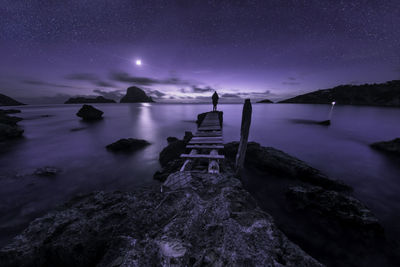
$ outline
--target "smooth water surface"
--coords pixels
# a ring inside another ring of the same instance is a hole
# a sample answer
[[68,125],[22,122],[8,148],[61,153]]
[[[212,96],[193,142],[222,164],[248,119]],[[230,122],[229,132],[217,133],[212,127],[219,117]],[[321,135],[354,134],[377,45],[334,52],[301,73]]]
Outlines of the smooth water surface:
[[[23,139],[14,141],[6,146],[0,146],[0,246],[5,244],[34,218],[48,211],[76,194],[89,192],[95,190],[129,190],[140,186],[156,184],[152,177],[159,167],[158,154],[167,143],[165,139],[169,136],[183,137],[185,131],[195,131],[197,114],[211,110],[211,105],[167,104],[95,104],[96,107],[104,111],[104,120],[87,124],[74,115],[82,105],[21,106],[22,113],[16,115],[25,119],[19,123],[25,131]],[[369,206],[382,222],[396,235],[400,233],[399,227],[396,222],[400,213],[400,161],[369,148],[370,143],[400,137],[400,109],[372,107],[335,106],[332,116],[332,125],[328,127],[310,123],[306,120],[326,120],[331,106],[324,105],[278,104],[254,104],[249,140],[258,142],[265,146],[272,146],[299,158],[325,173],[332,178],[341,179],[355,188],[355,195]],[[224,111],[224,142],[239,140],[242,104],[219,105],[220,110]],[[131,154],[114,154],[107,151],[104,146],[119,139],[129,137],[145,139],[153,144],[146,148]],[[38,177],[31,174],[37,169],[45,166],[57,166],[63,171],[55,177]]]

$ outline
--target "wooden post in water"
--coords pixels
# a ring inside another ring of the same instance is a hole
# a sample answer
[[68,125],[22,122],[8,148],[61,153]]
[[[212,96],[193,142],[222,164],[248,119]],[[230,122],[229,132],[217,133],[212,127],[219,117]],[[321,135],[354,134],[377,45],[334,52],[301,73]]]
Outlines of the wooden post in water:
[[235,169],[236,175],[240,175],[240,172],[243,167],[246,152],[249,133],[250,125],[251,124],[252,106],[250,100],[251,99],[246,99],[243,108],[242,114],[241,131],[241,136],[237,154],[236,156]]

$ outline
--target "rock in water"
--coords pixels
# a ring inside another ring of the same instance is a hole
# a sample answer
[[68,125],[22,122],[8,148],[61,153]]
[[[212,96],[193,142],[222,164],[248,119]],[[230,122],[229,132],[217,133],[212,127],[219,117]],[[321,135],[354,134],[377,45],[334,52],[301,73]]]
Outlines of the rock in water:
[[46,177],[52,176],[56,176],[61,170],[59,168],[50,166],[44,166],[46,167],[38,168],[34,173],[35,175],[40,176],[48,176]]
[[207,174],[193,174],[187,187],[171,191],[167,188],[163,193],[158,190],[144,189],[133,192],[119,192],[109,193],[99,192],[74,198],[63,206],[39,219],[34,220],[25,231],[14,239],[12,243],[0,249],[0,261],[3,267],[18,266],[195,266],[319,266],[322,265],[290,241],[276,226],[272,218],[258,207],[256,202],[243,188],[239,180],[225,176],[211,176]]
[[19,102],[14,99],[3,94],[0,94],[0,106],[9,106],[24,105],[24,104]]
[[90,105],[83,105],[76,115],[84,120],[90,121],[94,120],[98,120],[102,119],[103,111],[97,109]]
[[95,98],[83,97],[73,97],[68,99],[64,104],[72,104],[89,103],[117,103],[113,100],[104,98],[103,96],[99,96]]
[[11,139],[15,138],[22,137],[24,130],[22,129],[18,126],[14,126],[6,124],[0,123],[0,141],[5,141],[3,140]]
[[138,139],[129,138],[125,139],[121,139],[113,143],[106,146],[107,149],[114,152],[132,152],[150,145],[149,141]]
[[125,96],[121,98],[120,103],[135,103],[150,102],[154,102],[151,97],[147,96],[145,92],[141,89],[137,87],[133,86],[127,89],[127,92]]
[[396,139],[390,141],[378,142],[371,144],[370,146],[375,149],[395,155],[400,156],[400,138],[396,138]]
[[274,103],[274,102],[268,99],[265,99],[260,101],[256,102],[258,103],[265,103],[269,104],[272,103],[270,104]]
[[8,114],[21,113],[21,110],[15,109],[8,109],[6,110],[0,109],[0,114]]

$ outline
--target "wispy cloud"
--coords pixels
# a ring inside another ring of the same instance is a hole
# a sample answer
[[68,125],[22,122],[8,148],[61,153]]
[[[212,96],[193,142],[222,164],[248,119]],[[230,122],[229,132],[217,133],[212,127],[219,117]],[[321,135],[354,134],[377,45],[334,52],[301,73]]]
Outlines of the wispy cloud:
[[145,86],[150,86],[158,84],[159,85],[175,85],[179,86],[186,85],[190,85],[190,82],[179,78],[174,77],[163,79],[159,79],[151,78],[147,77],[133,76],[125,72],[112,72],[110,75],[110,79],[114,81],[133,84]]

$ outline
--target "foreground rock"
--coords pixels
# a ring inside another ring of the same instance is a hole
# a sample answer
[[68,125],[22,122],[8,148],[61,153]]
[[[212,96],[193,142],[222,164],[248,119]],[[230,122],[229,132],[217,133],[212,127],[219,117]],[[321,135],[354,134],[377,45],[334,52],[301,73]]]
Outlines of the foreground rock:
[[373,148],[390,154],[400,156],[400,138],[396,138],[396,139],[390,141],[378,142],[374,143],[370,145]]
[[288,189],[286,196],[293,206],[300,210],[311,210],[326,218],[333,220],[340,221],[344,227],[354,227],[361,233],[369,231],[376,235],[383,235],[383,230],[378,220],[367,207],[354,197],[336,191],[326,190],[321,187],[315,186],[293,186]]
[[[340,190],[351,190],[351,187],[338,180],[332,180],[318,170],[308,165],[304,162],[281,151],[270,147],[263,147],[259,144],[254,142],[249,142],[246,153],[245,166],[256,168],[261,171],[268,171],[282,176],[289,177],[300,180],[329,189]],[[225,154],[228,160],[234,163],[238,147],[239,142],[232,142],[224,145]]]
[[57,167],[49,166],[44,166],[46,167],[39,168],[35,170],[34,175],[38,176],[42,176],[47,177],[55,176],[62,171],[58,168]]
[[57,210],[32,222],[29,227],[10,244],[0,250],[0,261],[4,267],[15,266],[194,266],[321,266],[319,263],[286,238],[284,234],[278,230],[270,216],[259,209],[254,199],[244,190],[237,179],[225,176],[209,176],[205,174],[194,174],[187,186],[174,191],[164,187],[164,193],[157,189],[139,190],[132,193],[124,193],[120,192],[108,193],[99,192],[75,198]]
[[319,104],[330,104],[334,101],[341,105],[360,105],[383,106],[387,106],[400,107],[400,80],[393,80],[385,83],[375,84],[351,85],[343,85],[328,89],[320,90],[301,95],[279,102],[280,103],[296,103]]
[[114,152],[132,152],[143,148],[151,144],[148,141],[144,140],[131,138],[126,138],[128,139],[121,139],[113,143],[106,146],[107,149]]
[[18,126],[14,126],[6,124],[0,123],[0,141],[4,141],[10,139],[22,137],[24,130],[22,129]]
[[68,99],[64,104],[76,104],[93,103],[116,103],[115,101],[111,99],[107,99],[102,96],[99,96],[95,98],[83,97],[73,97]]
[[16,100],[3,94],[0,94],[0,106],[9,106],[24,105],[23,103],[19,102]]
[[150,102],[154,102],[152,98],[146,95],[146,93],[141,89],[137,87],[133,86],[127,89],[127,92],[125,96],[121,98],[120,103],[139,103]]
[[103,111],[97,109],[90,105],[86,105],[86,104],[82,106],[82,107],[78,112],[76,115],[84,120],[89,121],[100,120],[102,119]]

